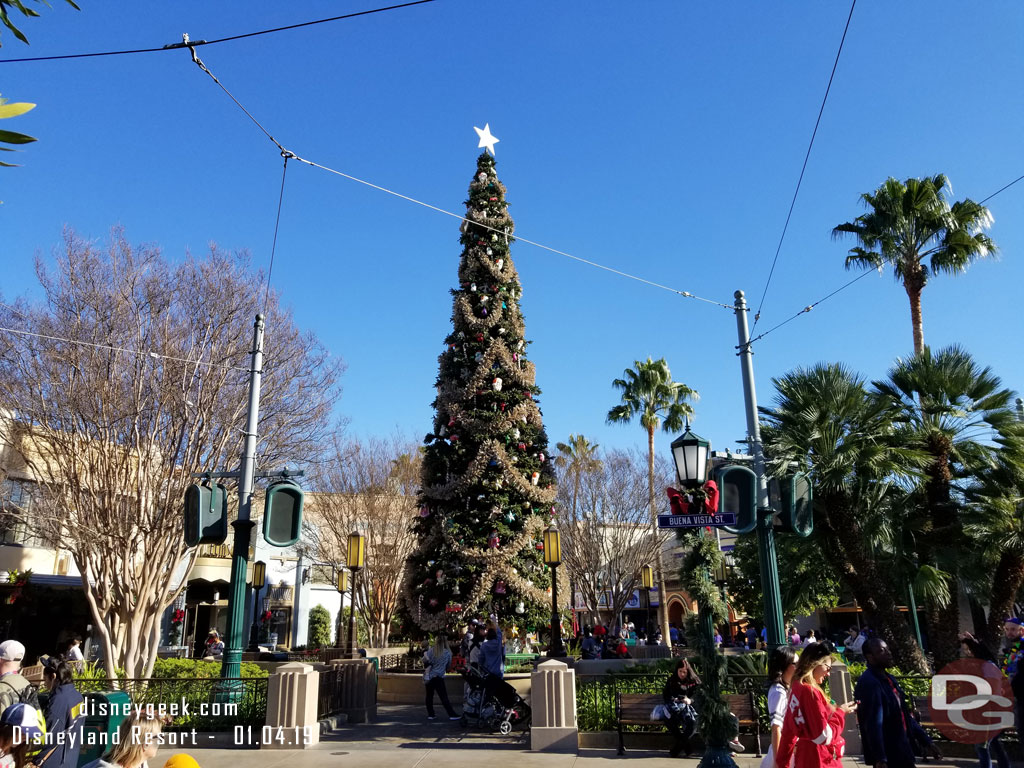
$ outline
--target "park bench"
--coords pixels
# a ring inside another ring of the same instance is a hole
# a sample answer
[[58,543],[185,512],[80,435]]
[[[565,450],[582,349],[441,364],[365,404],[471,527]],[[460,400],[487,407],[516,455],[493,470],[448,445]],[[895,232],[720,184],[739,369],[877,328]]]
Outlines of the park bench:
[[927,729],[935,729],[937,726],[932,716],[928,696],[910,696],[911,704],[913,711],[914,711],[921,726]]
[[[661,694],[632,694],[620,692],[616,694],[616,712],[618,739],[618,755],[625,755],[623,732],[624,725],[665,727],[665,721],[651,720],[650,715],[656,706],[665,703]],[[725,694],[723,698],[731,711],[738,719],[741,731],[746,728],[754,733],[756,748],[756,756],[761,757],[760,726],[754,695],[750,693],[742,694]]]

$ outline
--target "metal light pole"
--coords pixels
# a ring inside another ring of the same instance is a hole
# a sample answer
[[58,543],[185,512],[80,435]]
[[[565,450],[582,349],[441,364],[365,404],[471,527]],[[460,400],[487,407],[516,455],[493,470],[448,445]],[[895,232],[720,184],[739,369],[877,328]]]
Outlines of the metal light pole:
[[259,623],[257,611],[257,605],[259,593],[265,585],[266,581],[266,563],[263,561],[257,561],[253,566],[252,584],[253,592],[252,615],[249,648],[250,652],[256,651],[258,647],[258,631]]
[[785,644],[779,577],[773,527],[773,513],[769,506],[765,461],[760,433],[751,349],[747,318],[747,309],[743,290],[738,290],[734,293],[741,367],[745,404],[748,439],[753,457],[753,468],[757,481],[757,536],[765,621],[768,647],[770,651]]
[[344,606],[344,596],[348,589],[348,572],[343,568],[338,568],[336,580],[336,588],[340,596],[340,602],[336,625],[335,635],[336,639],[336,647],[340,647],[342,644],[343,610]]
[[244,445],[241,461],[239,491],[239,506],[236,520],[232,524],[234,535],[226,636],[226,645],[223,656],[221,675],[223,680],[239,678],[243,643],[242,630],[244,619],[246,576],[251,531],[255,524],[251,519],[251,508],[255,469],[255,460],[263,355],[264,315],[258,313],[255,318],[251,356],[248,413]]
[[552,591],[551,638],[547,656],[551,658],[560,658],[566,655],[562,640],[560,618],[558,607],[558,591],[557,568],[561,561],[560,554],[560,533],[553,523],[544,532],[544,563],[551,568]]
[[[651,627],[650,606],[650,592],[653,587],[653,568],[649,565],[644,565],[641,569],[641,583],[645,598],[645,621],[644,625],[645,635],[650,638]],[[666,638],[666,644],[671,647],[671,638]]]
[[355,622],[355,599],[357,591],[357,576],[364,564],[365,552],[365,536],[354,530],[348,537],[347,566],[352,572],[349,625],[348,626],[348,658],[359,658],[356,647]]

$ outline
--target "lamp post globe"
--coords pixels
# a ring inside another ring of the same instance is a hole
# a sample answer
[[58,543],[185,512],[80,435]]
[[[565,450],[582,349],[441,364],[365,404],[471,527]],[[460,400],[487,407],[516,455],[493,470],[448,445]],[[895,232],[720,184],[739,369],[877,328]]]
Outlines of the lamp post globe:
[[557,568],[561,561],[561,550],[560,533],[553,522],[544,532],[544,563],[551,568],[552,590],[551,639],[547,655],[552,658],[565,657],[565,651],[562,641],[560,616],[558,608],[558,591]]
[[684,433],[675,439],[671,444],[671,452],[680,484],[684,487],[691,488],[702,486],[707,479],[708,463],[710,452],[710,442],[692,432],[687,424]]

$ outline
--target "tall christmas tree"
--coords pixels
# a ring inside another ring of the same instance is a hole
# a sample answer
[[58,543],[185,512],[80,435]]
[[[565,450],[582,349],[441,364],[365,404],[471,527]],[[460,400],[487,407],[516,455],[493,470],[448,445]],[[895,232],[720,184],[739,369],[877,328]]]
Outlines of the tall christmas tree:
[[460,241],[463,246],[458,273],[459,287],[453,290],[452,328],[439,359],[434,426],[426,437],[419,516],[412,526],[419,543],[408,562],[404,594],[407,616],[426,633],[457,626],[471,616],[493,612],[522,631],[549,626],[551,573],[543,564],[543,532],[554,513],[555,486],[535,381],[535,367],[527,358],[524,319],[519,306],[522,290],[510,253],[513,223],[507,212],[506,191],[496,174],[494,158],[485,151],[477,159],[477,169],[470,186]]

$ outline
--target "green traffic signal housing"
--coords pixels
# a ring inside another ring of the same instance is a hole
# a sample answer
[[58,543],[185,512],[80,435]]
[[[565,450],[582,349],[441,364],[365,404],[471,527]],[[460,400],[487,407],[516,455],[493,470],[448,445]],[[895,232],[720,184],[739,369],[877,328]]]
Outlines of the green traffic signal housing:
[[723,526],[725,531],[736,534],[748,533],[755,530],[757,522],[756,512],[757,504],[757,475],[748,467],[738,464],[726,464],[718,467],[715,471],[715,477],[720,493],[720,511],[736,514],[736,524],[731,526]]
[[785,533],[794,533],[802,537],[808,537],[813,531],[813,496],[811,478],[805,473],[799,472],[770,480],[769,491],[771,506],[779,513],[775,519],[775,531]]
[[186,489],[184,501],[184,535],[187,546],[194,547],[203,544],[221,544],[226,540],[228,531],[227,494],[225,486],[219,483],[213,486],[192,484]]
[[300,487],[293,482],[286,480],[272,484],[266,491],[263,521],[263,535],[268,544],[278,547],[289,547],[300,539],[304,493]]

